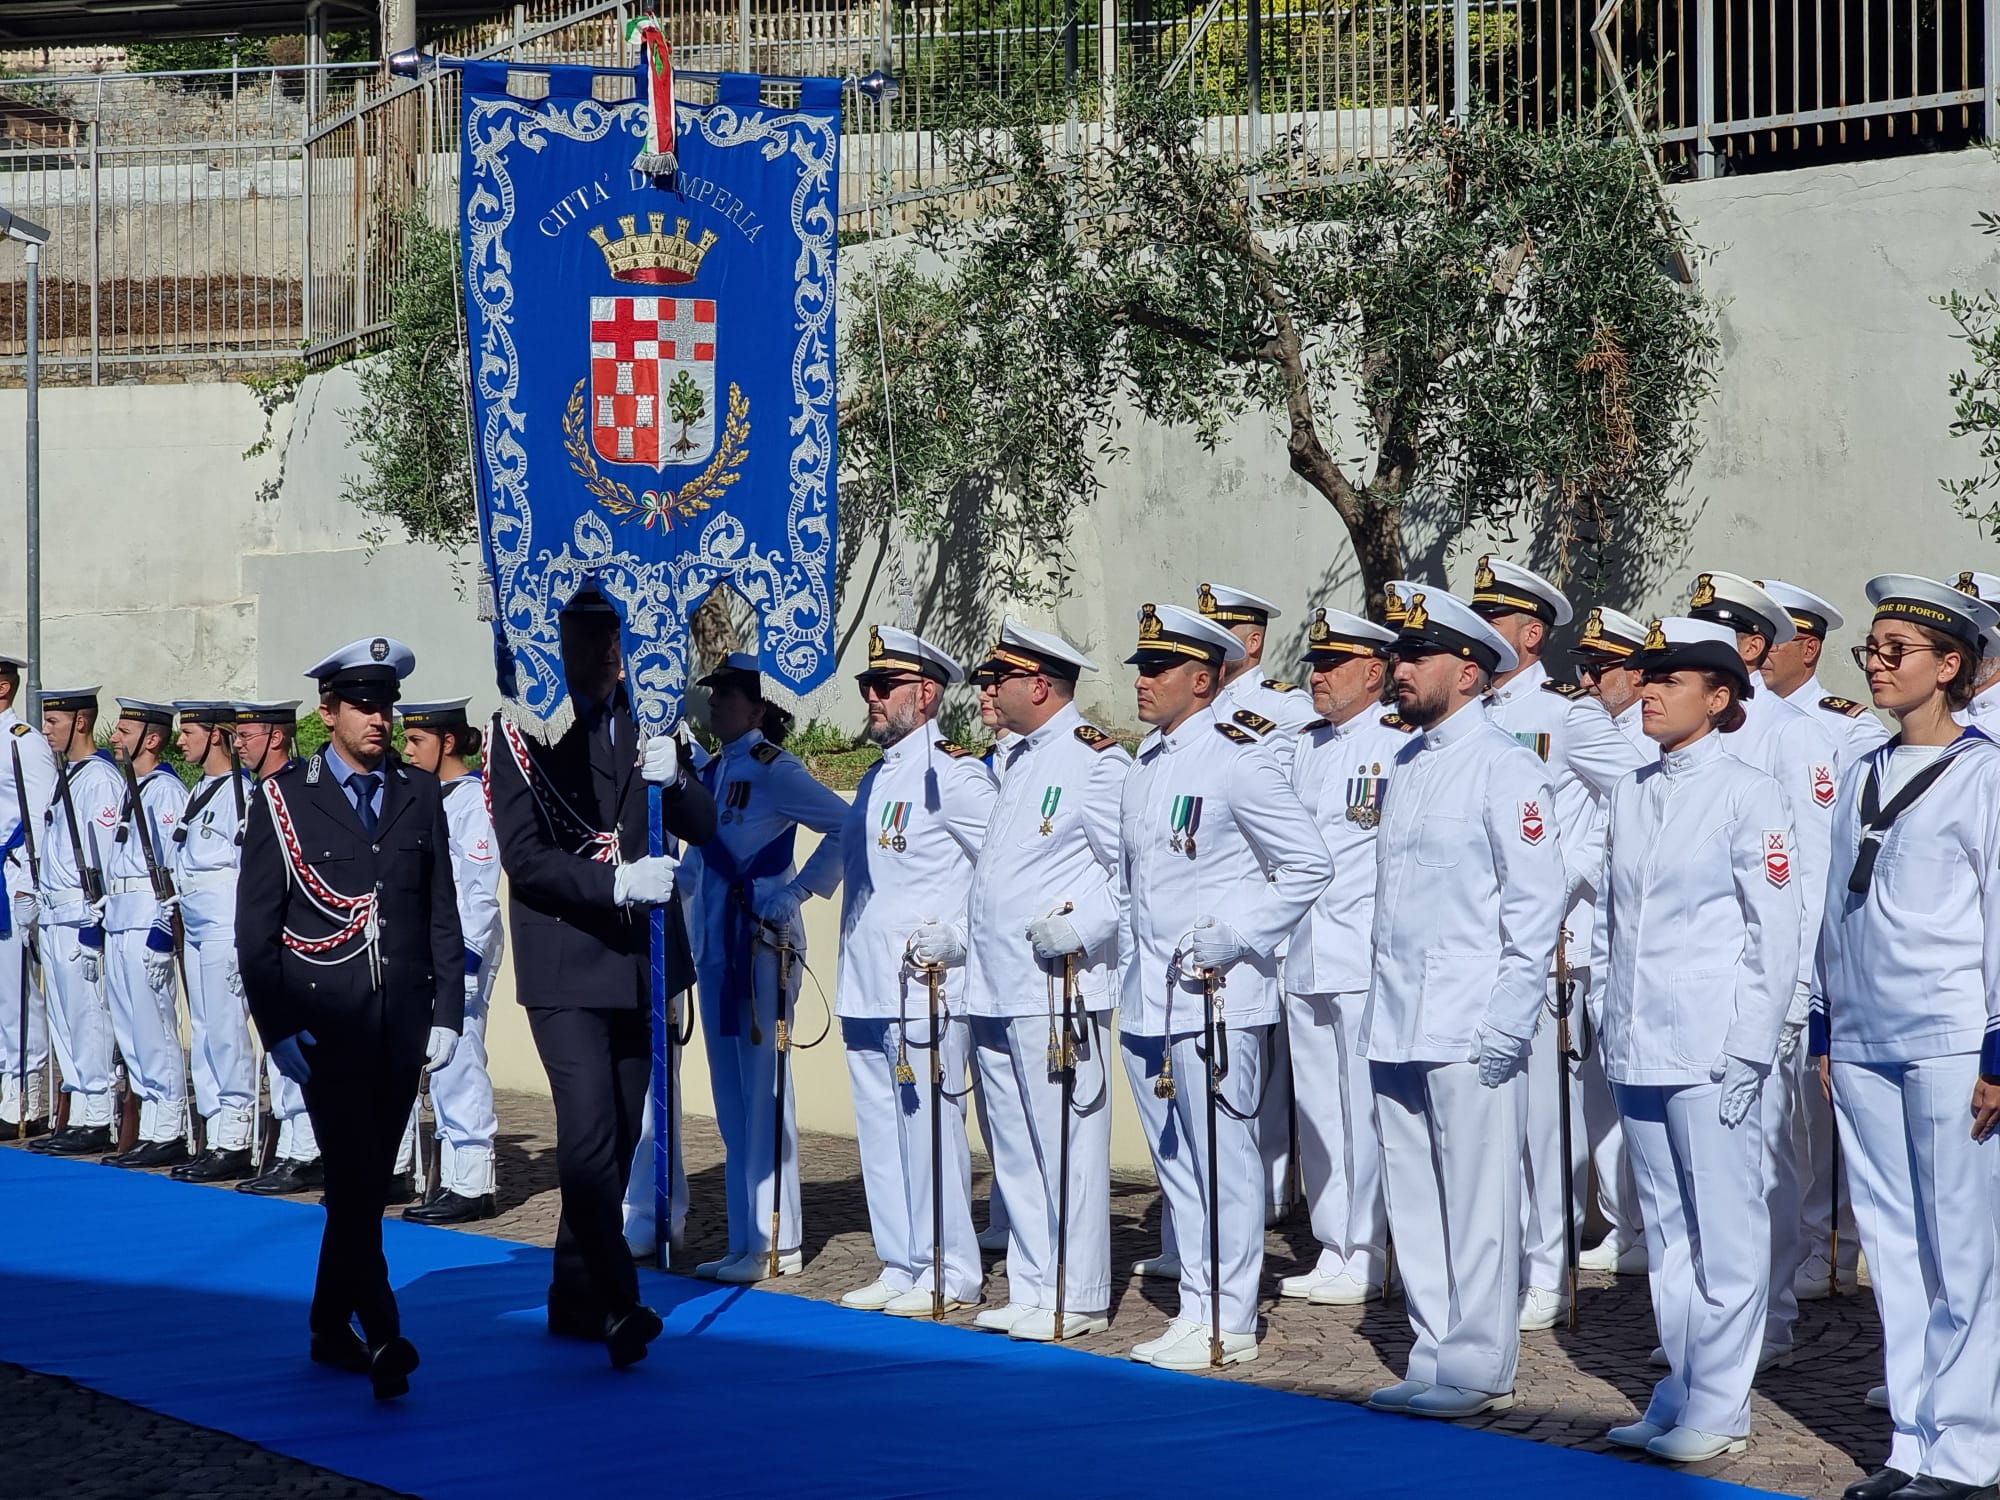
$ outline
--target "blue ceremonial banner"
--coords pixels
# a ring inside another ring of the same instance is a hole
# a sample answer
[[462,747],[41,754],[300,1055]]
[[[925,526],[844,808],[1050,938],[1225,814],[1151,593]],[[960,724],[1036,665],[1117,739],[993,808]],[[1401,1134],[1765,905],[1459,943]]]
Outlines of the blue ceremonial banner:
[[758,611],[762,671],[800,693],[832,671],[836,526],[834,325],[839,80],[805,80],[795,105],[765,106],[758,76],[723,75],[714,104],[676,106],[678,173],[655,178],[633,169],[646,126],[643,77],[634,98],[634,73],[564,65],[465,64],[461,207],[484,561],[492,582],[500,688],[514,717],[539,736],[556,737],[572,719],[559,655],[558,614],[579,588],[593,580],[623,616],[629,690],[644,731],[656,734],[677,722],[689,677],[687,618],[718,584],[729,583]]

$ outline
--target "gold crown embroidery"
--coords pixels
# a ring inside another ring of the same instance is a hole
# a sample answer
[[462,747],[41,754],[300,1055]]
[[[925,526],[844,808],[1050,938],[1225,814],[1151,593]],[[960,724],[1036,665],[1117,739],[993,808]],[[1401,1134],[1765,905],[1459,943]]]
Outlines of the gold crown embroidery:
[[1474,582],[1475,590],[1491,589],[1496,584],[1496,578],[1490,563],[1490,556],[1482,555],[1478,562]]
[[1141,641],[1157,641],[1163,636],[1163,626],[1156,613],[1156,606],[1150,602],[1143,605],[1139,625],[1139,637]]
[[1662,621],[1656,619],[1652,623],[1644,644],[1643,649],[1649,652],[1667,650],[1670,644],[1664,632]]
[[707,252],[719,239],[714,231],[704,230],[698,241],[689,241],[690,219],[678,217],[673,235],[665,234],[665,214],[648,213],[646,232],[637,230],[637,215],[623,215],[617,221],[622,236],[614,242],[602,225],[589,230],[590,238],[599,246],[613,280],[651,285],[681,285],[695,281]]
[[1690,597],[1690,607],[1695,608],[1703,608],[1713,605],[1716,601],[1717,596],[1711,573],[1702,573],[1698,575]]
[[1386,621],[1393,626],[1401,626],[1407,618],[1407,605],[1393,587],[1386,587],[1384,596]]
[[1309,633],[1309,641],[1315,645],[1325,644],[1332,639],[1332,631],[1326,620],[1326,609],[1317,607]]
[[1429,617],[1425,604],[1425,594],[1419,592],[1413,594],[1409,602],[1403,621],[1404,627],[1411,630],[1422,630],[1429,625]]
[[1605,638],[1601,609],[1593,607],[1588,616],[1580,638],[1580,643],[1591,644],[1601,644]]
[[869,658],[871,662],[879,660],[886,655],[886,647],[881,635],[879,626],[872,626],[869,644]]
[[1217,614],[1219,607],[1213,593],[1212,586],[1207,583],[1203,583],[1199,586],[1198,595],[1198,610],[1204,616],[1213,616]]

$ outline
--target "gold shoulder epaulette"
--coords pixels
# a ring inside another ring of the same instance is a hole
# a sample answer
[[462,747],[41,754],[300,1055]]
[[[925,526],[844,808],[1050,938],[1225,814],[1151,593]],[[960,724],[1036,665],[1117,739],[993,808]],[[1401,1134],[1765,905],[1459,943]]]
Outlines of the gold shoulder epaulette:
[[1402,719],[1398,713],[1391,712],[1382,716],[1380,721],[1383,726],[1399,730],[1406,733],[1414,733],[1416,726]]
[[1554,679],[1547,679],[1542,685],[1544,689],[1569,699],[1577,699],[1587,695],[1587,689],[1580,684],[1569,682],[1561,682]]
[[1116,745],[1118,740],[1090,723],[1082,723],[1073,732],[1076,739],[1091,749],[1100,753]]
[[1235,723],[1252,731],[1258,735],[1269,735],[1276,727],[1275,721],[1246,709],[1235,712],[1232,716]]
[[975,751],[947,740],[939,740],[937,748],[955,758],[975,757]]
[[1284,680],[1267,678],[1262,681],[1263,688],[1280,693],[1290,693],[1298,690],[1297,684]]
[[30,728],[27,724],[23,723],[13,726],[12,733],[17,737],[25,735],[31,732]]
[[1302,734],[1316,731],[1322,729],[1332,727],[1332,721],[1328,718],[1320,718],[1301,726],[1298,732]]
[[1859,717],[1866,711],[1865,706],[1857,701],[1835,695],[1829,695],[1821,699],[1819,705],[1822,710],[1852,717]]
[[759,763],[767,765],[774,763],[783,754],[782,747],[769,741],[765,741],[752,748],[751,754],[753,759]]
[[1251,745],[1257,743],[1256,737],[1231,723],[1218,723],[1216,727],[1222,735],[1240,745]]

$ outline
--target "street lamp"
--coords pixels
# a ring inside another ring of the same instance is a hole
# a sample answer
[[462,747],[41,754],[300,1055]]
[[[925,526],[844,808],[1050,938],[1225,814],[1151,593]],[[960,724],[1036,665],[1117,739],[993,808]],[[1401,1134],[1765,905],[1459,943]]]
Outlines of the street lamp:
[[39,407],[39,267],[41,250],[51,231],[0,206],[0,235],[23,244],[26,261],[26,297],[27,309],[25,471],[26,509],[25,527],[26,589],[24,603],[27,665],[27,683],[22,716],[30,723],[38,722],[41,654],[40,582]]

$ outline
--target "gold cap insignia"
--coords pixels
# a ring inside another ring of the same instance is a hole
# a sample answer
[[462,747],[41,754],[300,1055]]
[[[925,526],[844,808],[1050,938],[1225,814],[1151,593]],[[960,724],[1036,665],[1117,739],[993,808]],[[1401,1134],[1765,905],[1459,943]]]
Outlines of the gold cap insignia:
[[1149,602],[1143,605],[1139,625],[1139,637],[1142,642],[1159,640],[1163,634],[1163,626],[1157,615],[1156,606]]
[[1671,646],[1664,632],[1662,621],[1655,619],[1651,624],[1649,632],[1644,643],[1643,650],[1650,652],[1667,650]]
[[1496,579],[1490,564],[1490,556],[1482,555],[1478,562],[1474,580],[1475,590],[1488,589],[1494,586]]
[[871,662],[881,659],[886,653],[886,647],[881,635],[879,626],[871,626],[871,631],[869,643],[869,658]]
[[1580,637],[1580,644],[1602,644],[1605,639],[1601,608],[1593,607],[1589,613]]
[[1960,573],[1955,585],[1957,590],[1968,595],[1977,597],[1977,588],[1972,570],[1967,570]]
[[1427,627],[1429,618],[1425,603],[1425,594],[1419,592],[1412,595],[1403,620],[1404,629],[1421,630]]
[[1314,645],[1328,644],[1332,637],[1332,632],[1326,620],[1326,609],[1316,608],[1309,632],[1309,642]]
[[1386,587],[1384,596],[1386,621],[1389,625],[1399,627],[1406,621],[1408,606],[1393,587]]
[[1695,608],[1704,608],[1714,604],[1717,597],[1711,574],[1705,572],[1698,575],[1690,597],[1690,607]]
[[1206,582],[1199,585],[1198,596],[1198,610],[1204,616],[1214,616],[1218,611],[1219,607],[1213,593],[1211,585]]

